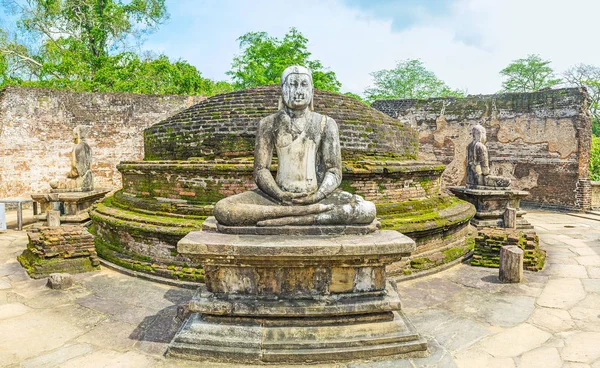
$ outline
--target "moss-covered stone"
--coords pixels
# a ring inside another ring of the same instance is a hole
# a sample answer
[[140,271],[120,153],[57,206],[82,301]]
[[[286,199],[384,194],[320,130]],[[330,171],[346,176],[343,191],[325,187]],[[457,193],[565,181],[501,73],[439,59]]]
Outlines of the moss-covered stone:
[[543,269],[545,261],[546,255],[545,251],[539,248],[539,239],[533,230],[494,229],[484,229],[479,231],[474,241],[474,253],[471,261],[471,265],[495,268],[499,268],[500,247],[507,245],[515,245],[520,247],[524,252],[524,269],[532,271],[539,271]]
[[89,257],[69,258],[70,259],[58,258],[41,259],[38,257],[27,248],[22,254],[16,258],[25,269],[31,278],[38,279],[47,277],[52,273],[70,273],[70,274],[96,271],[100,269],[100,265],[94,265]]

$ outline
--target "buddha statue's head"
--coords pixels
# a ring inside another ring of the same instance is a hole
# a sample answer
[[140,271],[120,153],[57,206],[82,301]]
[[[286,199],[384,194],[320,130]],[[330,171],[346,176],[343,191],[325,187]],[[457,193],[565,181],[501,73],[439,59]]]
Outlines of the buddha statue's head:
[[78,125],[74,128],[73,133],[74,144],[79,144],[80,142],[84,142],[86,139],[88,131],[88,127],[87,127],[83,125]]
[[312,110],[313,94],[312,72],[306,67],[294,65],[285,69],[281,77],[282,99],[284,104],[290,109],[297,110],[302,110],[308,107]]
[[473,142],[480,142],[484,144],[485,144],[487,140],[485,128],[482,125],[478,124],[472,127]]

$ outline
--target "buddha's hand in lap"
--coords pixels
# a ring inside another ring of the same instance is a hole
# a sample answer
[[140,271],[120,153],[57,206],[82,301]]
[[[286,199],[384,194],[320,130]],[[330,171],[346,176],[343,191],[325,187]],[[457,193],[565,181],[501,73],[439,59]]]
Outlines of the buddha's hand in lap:
[[292,199],[292,203],[295,205],[306,205],[313,204],[319,202],[325,198],[325,197],[321,192],[317,191],[314,192],[306,193],[299,197]]
[[280,196],[279,201],[284,205],[292,205],[297,204],[293,201],[295,200],[307,196],[307,193],[300,193],[286,192],[282,192],[284,193]]

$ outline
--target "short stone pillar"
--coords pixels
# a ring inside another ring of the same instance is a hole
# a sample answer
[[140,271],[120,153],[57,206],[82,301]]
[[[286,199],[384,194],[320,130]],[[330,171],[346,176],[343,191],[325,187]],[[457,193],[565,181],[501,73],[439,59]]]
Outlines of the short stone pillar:
[[520,283],[523,278],[523,265],[524,253],[522,249],[514,245],[501,247],[500,252],[499,280],[504,283]]
[[507,207],[505,210],[503,219],[505,228],[515,229],[517,226],[517,208]]
[[60,226],[60,211],[54,210],[49,210],[47,213],[47,226],[50,227],[56,227]]

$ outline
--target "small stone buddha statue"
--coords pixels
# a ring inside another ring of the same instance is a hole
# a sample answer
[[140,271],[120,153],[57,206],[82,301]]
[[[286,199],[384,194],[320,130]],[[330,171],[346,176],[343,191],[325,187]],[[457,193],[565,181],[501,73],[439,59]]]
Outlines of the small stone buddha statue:
[[72,150],[70,158],[71,169],[65,178],[53,180],[49,183],[52,189],[58,190],[63,192],[74,191],[89,191],[93,190],[93,178],[91,170],[91,166],[92,154],[90,146],[86,143],[87,127],[82,125],[78,125],[73,129],[75,147]]
[[[258,188],[220,200],[215,206],[214,215],[219,224],[232,226],[334,225],[369,224],[374,221],[376,213],[375,205],[359,196],[337,189],[342,180],[342,165],[340,144],[337,123],[331,118],[313,111],[313,87],[311,70],[301,66],[289,66],[281,75],[281,89],[280,110],[276,113],[263,118],[259,123],[256,137],[253,178]],[[269,170],[274,152],[279,162],[275,179]]]
[[488,151],[485,144],[487,140],[485,127],[477,123],[472,129],[473,140],[467,145],[467,165],[466,182],[467,188],[474,189],[504,189],[510,187],[511,181],[509,178],[489,175],[490,171],[488,155]]

